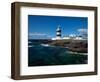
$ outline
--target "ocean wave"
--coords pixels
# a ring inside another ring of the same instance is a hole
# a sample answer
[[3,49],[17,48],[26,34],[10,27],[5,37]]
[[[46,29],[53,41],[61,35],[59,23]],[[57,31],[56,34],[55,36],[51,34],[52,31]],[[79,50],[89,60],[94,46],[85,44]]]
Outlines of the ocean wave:
[[28,47],[34,47],[34,45],[28,45]]
[[47,44],[41,44],[41,46],[44,46],[47,47],[51,45]]

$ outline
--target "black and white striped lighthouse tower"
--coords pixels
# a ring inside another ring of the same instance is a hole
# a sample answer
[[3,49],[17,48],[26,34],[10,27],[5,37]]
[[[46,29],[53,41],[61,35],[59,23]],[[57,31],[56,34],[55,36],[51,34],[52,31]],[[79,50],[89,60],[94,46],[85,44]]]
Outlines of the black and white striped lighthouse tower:
[[61,27],[59,25],[56,30],[56,37],[57,39],[61,39]]

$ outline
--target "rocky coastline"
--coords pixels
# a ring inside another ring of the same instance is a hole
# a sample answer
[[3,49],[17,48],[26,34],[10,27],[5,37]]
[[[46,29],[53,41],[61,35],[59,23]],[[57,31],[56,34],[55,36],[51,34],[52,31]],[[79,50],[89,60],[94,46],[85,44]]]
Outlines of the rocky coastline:
[[68,51],[70,51],[70,53],[82,53],[86,54],[88,50],[88,48],[87,50],[88,45],[86,40],[56,40],[51,42],[48,44],[55,46],[59,46],[67,48]]

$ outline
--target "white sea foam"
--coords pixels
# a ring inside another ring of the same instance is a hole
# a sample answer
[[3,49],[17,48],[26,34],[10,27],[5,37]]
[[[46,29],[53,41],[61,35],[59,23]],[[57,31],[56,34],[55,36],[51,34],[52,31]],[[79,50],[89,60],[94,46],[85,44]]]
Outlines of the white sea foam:
[[47,44],[41,44],[41,46],[44,46],[47,47],[51,45]]
[[28,45],[28,47],[34,47],[34,45]]

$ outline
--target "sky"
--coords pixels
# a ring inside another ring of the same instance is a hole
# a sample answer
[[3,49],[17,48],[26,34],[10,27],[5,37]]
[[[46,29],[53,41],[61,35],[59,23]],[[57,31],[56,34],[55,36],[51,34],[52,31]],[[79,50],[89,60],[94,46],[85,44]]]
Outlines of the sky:
[[69,17],[65,16],[67,17],[62,16],[64,17],[60,16],[43,16],[39,15],[41,16],[37,15],[28,15],[28,35],[29,37],[27,38],[32,39],[39,39],[52,38],[56,37],[56,30],[58,26],[60,26],[62,31],[62,36],[77,35],[78,35],[82,32],[86,32],[88,27],[88,18],[86,17],[71,17],[67,16]]

